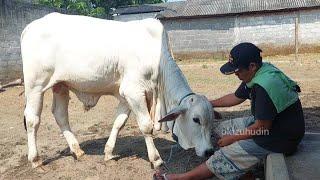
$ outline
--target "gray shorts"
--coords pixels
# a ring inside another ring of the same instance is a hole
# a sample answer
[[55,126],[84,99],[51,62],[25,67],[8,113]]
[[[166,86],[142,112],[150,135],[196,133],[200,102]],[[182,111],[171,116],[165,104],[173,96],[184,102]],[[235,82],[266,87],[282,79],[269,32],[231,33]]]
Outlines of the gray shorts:
[[[210,171],[216,175],[220,179],[238,179],[248,171],[254,167],[265,158],[268,154],[273,153],[259,146],[251,139],[241,140],[227,146],[220,148],[205,162]],[[229,134],[234,134],[239,131],[244,129],[254,123],[254,119],[251,115],[250,117],[238,118],[220,122],[216,126],[214,132],[218,139],[224,135]]]

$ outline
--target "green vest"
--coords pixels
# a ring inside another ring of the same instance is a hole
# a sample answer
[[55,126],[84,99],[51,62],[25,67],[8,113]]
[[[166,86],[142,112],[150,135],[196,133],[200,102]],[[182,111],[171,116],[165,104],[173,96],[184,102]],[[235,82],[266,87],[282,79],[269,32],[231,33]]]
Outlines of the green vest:
[[277,68],[270,63],[268,63],[264,62],[262,66],[256,73],[252,80],[246,84],[248,88],[252,88],[255,84],[257,84],[264,88],[271,99],[278,113],[280,113],[281,112],[294,103],[299,99],[298,94],[296,91],[296,82],[293,81]]

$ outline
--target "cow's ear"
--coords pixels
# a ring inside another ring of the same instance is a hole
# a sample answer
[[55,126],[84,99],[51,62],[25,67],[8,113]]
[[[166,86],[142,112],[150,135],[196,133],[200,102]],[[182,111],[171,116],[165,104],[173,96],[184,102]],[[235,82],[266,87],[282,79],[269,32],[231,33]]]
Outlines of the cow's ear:
[[164,117],[157,122],[163,122],[175,120],[177,117],[178,119],[179,114],[180,116],[181,114],[186,112],[187,108],[181,107],[180,106],[178,107],[173,109]]
[[215,110],[213,114],[215,119],[222,119],[222,117],[221,113],[220,113],[216,111]]

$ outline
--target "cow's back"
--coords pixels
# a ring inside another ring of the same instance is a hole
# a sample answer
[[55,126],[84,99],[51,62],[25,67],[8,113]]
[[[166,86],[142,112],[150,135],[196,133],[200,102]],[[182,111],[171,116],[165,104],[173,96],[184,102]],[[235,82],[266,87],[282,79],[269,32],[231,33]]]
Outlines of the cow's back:
[[112,88],[111,86],[120,83],[123,77],[129,74],[135,74],[139,78],[151,73],[152,78],[157,77],[161,51],[161,36],[163,28],[160,22],[156,20],[151,20],[128,22],[127,23],[100,19],[82,16],[68,15],[64,15],[57,13],[53,13],[33,22],[26,27],[21,38],[21,43],[24,72],[25,76],[32,78],[33,74],[43,72],[48,76],[51,76],[47,86],[48,88],[56,82],[63,81],[75,86],[81,91],[103,91],[107,88]]

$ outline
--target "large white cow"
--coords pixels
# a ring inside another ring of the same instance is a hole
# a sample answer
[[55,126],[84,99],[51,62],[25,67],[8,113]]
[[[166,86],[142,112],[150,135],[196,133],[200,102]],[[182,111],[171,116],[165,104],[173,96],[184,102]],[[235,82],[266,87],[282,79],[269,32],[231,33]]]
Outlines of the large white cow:
[[41,165],[43,161],[39,158],[36,143],[36,136],[39,125],[43,102],[43,93],[51,87],[53,91],[53,99],[52,112],[72,152],[78,157],[84,154],[69,126],[68,115],[69,89],[75,93],[86,109],[94,107],[102,95],[114,95],[119,101],[115,121],[110,135],[105,147],[105,161],[113,158],[113,151],[119,131],[124,125],[131,111],[136,115],[137,122],[146,142],[149,160],[155,167],[159,167],[163,162],[153,142],[152,136],[153,124],[158,131],[160,128],[158,120],[162,117],[164,121],[175,119],[175,123],[173,132],[177,135],[180,145],[186,149],[195,147],[197,153],[200,157],[212,148],[210,140],[210,127],[213,117],[212,108],[208,100],[204,96],[193,94],[184,76],[172,58],[169,50],[167,36],[162,25],[158,20],[152,19],[128,22],[119,22],[99,19],[88,17],[53,13],[34,21],[26,27],[21,36],[21,47],[25,87],[26,107],[24,113],[26,120],[28,139],[28,158],[34,168]]

